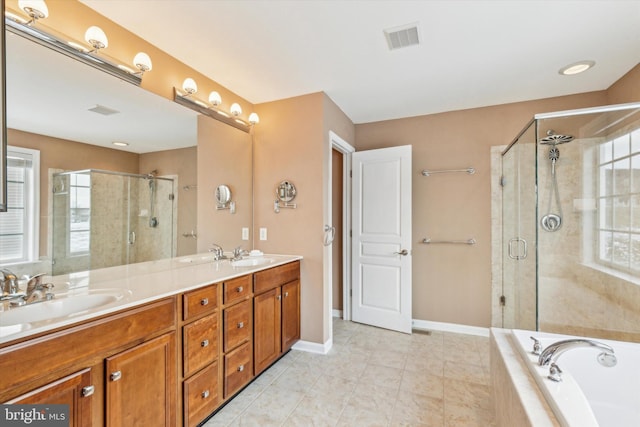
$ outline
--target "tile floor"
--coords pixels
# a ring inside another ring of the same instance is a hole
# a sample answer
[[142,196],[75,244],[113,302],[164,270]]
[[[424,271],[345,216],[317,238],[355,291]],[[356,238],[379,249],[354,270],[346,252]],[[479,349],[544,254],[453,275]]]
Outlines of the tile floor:
[[356,427],[377,426],[472,426],[485,427],[495,425],[489,378],[489,338],[433,331],[430,335],[418,334],[408,335],[350,322],[334,318],[334,345],[328,355],[320,355],[293,350],[265,372],[203,426],[207,427],[228,426],[342,426]]

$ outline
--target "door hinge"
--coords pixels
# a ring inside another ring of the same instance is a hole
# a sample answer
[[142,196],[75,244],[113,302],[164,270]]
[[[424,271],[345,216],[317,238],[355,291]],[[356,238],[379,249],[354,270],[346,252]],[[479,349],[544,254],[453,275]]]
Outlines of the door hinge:
[[501,306],[505,306],[506,304],[506,297],[503,295],[501,295],[499,301]]
[[349,237],[352,237],[352,230],[349,230]]
[[506,182],[505,176],[503,175],[501,175],[499,182],[500,186],[503,187],[505,186]]
[[173,193],[168,195],[169,199],[170,200],[174,200],[175,197]]
[[349,173],[349,177],[352,178],[353,176],[352,170],[350,170]]
[[350,289],[349,292],[349,296],[352,297],[352,289]]

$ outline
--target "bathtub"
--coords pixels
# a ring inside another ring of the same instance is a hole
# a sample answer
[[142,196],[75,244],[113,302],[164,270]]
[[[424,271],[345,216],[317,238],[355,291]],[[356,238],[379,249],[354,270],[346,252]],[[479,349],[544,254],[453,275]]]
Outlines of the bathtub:
[[549,366],[542,367],[537,364],[538,357],[532,354],[533,345],[532,336],[540,341],[543,349],[550,344],[559,340],[571,338],[583,338],[555,334],[517,330],[512,330],[512,335],[515,345],[556,417],[560,425],[575,427],[599,426],[604,427],[640,427],[640,344],[598,339],[595,340],[609,345],[614,349],[618,364],[613,367],[603,367],[595,360],[600,351],[594,348],[576,348],[563,353],[556,362],[563,372],[561,382],[556,382],[548,379]]

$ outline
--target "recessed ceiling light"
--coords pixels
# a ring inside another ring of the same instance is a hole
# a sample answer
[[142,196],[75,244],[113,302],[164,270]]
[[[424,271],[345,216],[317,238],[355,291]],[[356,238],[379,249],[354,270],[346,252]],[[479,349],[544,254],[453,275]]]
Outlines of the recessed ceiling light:
[[575,63],[570,64],[560,69],[558,72],[563,75],[573,75],[581,73],[591,68],[595,65],[595,61],[589,60],[580,61]]
[[125,147],[129,145],[129,143],[120,141],[113,141],[112,144],[116,146]]

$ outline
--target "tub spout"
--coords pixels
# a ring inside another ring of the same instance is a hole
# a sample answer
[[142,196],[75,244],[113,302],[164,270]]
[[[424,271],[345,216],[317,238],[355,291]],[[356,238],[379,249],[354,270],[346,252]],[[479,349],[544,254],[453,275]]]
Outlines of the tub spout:
[[613,348],[606,344],[597,341],[586,339],[570,339],[568,340],[562,340],[554,343],[545,348],[539,356],[538,361],[540,366],[548,365],[551,363],[555,363],[560,356],[563,353],[574,348],[587,347],[593,347],[599,349],[604,352],[612,355],[614,352]]

